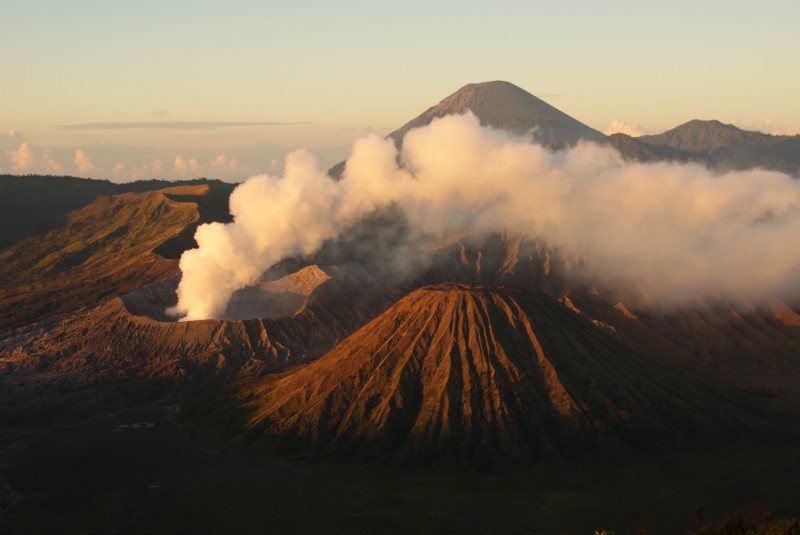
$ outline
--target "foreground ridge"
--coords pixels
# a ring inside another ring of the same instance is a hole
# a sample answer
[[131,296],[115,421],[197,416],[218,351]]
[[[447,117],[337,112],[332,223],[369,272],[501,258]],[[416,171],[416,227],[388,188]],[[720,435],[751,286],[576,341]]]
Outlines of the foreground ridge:
[[189,420],[232,439],[230,445],[260,450],[329,455],[354,459],[449,466],[499,466],[562,459],[631,456],[641,451],[662,451],[698,441],[715,441],[746,430],[738,415],[726,415],[730,407],[713,392],[676,370],[635,353],[594,324],[543,294],[508,286],[449,284],[426,287],[412,292],[316,362],[276,375],[239,384],[227,400],[215,400],[198,407]]

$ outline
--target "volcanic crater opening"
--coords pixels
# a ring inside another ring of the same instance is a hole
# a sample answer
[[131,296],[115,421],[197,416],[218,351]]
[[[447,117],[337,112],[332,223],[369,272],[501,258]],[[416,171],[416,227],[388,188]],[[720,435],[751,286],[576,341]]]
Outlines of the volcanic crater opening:
[[[259,282],[241,289],[233,293],[221,320],[274,319],[293,316],[303,311],[313,298],[315,291],[330,280],[337,271],[335,267],[321,267],[313,264],[281,276],[282,271],[274,270],[266,273]],[[134,315],[147,317],[158,322],[178,322],[177,318],[166,313],[167,309],[174,306],[178,301],[177,291],[180,281],[180,273],[165,280],[146,285],[124,296],[122,300],[128,312]]]

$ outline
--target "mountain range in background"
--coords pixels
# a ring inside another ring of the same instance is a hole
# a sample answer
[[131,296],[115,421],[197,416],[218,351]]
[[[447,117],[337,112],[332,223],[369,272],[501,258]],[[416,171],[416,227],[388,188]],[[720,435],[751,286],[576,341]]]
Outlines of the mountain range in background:
[[[669,161],[696,162],[722,169],[742,169],[761,167],[800,176],[800,136],[774,135],[745,130],[713,120],[692,120],[661,134],[632,137],[626,134],[605,135],[580,122],[509,82],[496,81],[467,85],[388,135],[399,143],[409,130],[429,124],[435,118],[472,111],[484,126],[489,126],[520,136],[530,136],[533,140],[555,149],[575,145],[580,139],[613,146],[624,158],[641,162]],[[0,197],[0,209],[4,215],[5,223],[0,233],[0,245],[7,245],[21,238],[35,228],[42,230],[70,211],[83,206],[98,196],[152,190],[169,187],[177,182],[152,180],[118,184],[109,181],[59,177],[0,175],[0,185],[6,194]],[[345,161],[331,167],[331,175],[341,176]],[[192,185],[198,181],[180,181]]]
[[[513,84],[501,80],[467,85],[424,112],[387,136],[400,143],[408,130],[429,124],[435,118],[472,111],[483,126],[488,126],[520,136],[526,137],[554,149],[572,146],[582,140],[606,144],[616,148],[625,159],[641,162],[672,161],[700,163],[721,170],[761,167],[800,176],[800,136],[778,136],[745,130],[713,120],[709,121],[693,120],[658,135],[635,137],[620,133],[607,136],[578,121]],[[344,161],[332,167],[331,174],[339,177],[344,169]]]
[[[569,276],[582,259],[538,239],[507,233],[466,232],[419,252],[421,269],[402,279],[370,243],[383,243],[405,230],[389,212],[366,220],[310,256],[286,259],[268,271],[259,283],[235,293],[225,319],[177,322],[163,311],[176,303],[180,253],[195,246],[193,234],[200,223],[231,221],[226,204],[234,186],[213,180],[120,184],[63,177],[0,177],[0,213],[4,213],[0,275],[0,425],[9,429],[62,422],[143,404],[181,405],[180,422],[206,443],[243,453],[275,453],[364,461],[382,466],[496,469],[554,463],[625,463],[641,457],[747,441],[796,447],[800,387],[800,291],[779,301],[733,303],[720,298],[669,309],[638,309],[625,293],[604,296],[590,281],[573,283]],[[389,135],[399,145],[408,131],[444,116],[472,111],[480,123],[560,150],[582,142],[613,146],[627,160],[642,162],[672,161],[701,164],[720,171],[760,167],[800,176],[800,136],[771,136],[712,121],[691,121],[662,134],[635,138],[623,134],[603,135],[508,82],[469,84]],[[331,168],[332,176],[342,176],[346,161]]]

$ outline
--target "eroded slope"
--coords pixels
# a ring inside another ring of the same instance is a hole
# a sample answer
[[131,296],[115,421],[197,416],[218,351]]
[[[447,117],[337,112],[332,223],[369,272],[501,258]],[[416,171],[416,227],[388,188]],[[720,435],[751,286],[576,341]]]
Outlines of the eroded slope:
[[636,451],[661,451],[688,443],[717,441],[748,432],[750,416],[686,373],[637,354],[587,320],[542,294],[515,288],[466,285],[440,285],[414,291],[320,359],[301,368],[240,384],[226,396],[196,407],[192,421],[230,445],[270,451],[319,453],[351,458],[388,460],[402,464],[474,465],[535,462],[564,457],[585,459],[600,455],[628,455]]
[[[179,202],[168,198],[169,190],[142,193],[130,193],[109,197],[100,197],[91,204],[68,215],[64,224],[44,234],[30,237],[0,251],[0,329],[24,324],[100,301],[105,298],[129,292],[145,284],[165,278],[177,271],[177,261],[152,252],[159,246],[178,236],[190,225],[199,219],[197,204],[192,202]],[[206,195],[209,186],[195,186],[191,192],[194,197]]]

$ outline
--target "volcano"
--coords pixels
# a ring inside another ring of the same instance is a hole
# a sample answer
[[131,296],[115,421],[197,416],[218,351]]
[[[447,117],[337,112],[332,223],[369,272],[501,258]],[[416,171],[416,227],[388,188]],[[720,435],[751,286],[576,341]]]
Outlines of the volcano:
[[665,146],[690,152],[708,152],[732,145],[764,146],[778,144],[792,139],[792,136],[775,136],[759,132],[742,130],[732,124],[725,124],[716,120],[692,120],[663,133],[656,135],[643,136],[639,139],[647,144]]
[[[580,122],[521,88],[507,81],[491,81],[487,82],[468,84],[444,99],[387,136],[400,145],[407,131],[430,124],[434,119],[452,115],[460,115],[470,111],[478,118],[482,126],[489,126],[515,135],[529,137],[539,143],[551,148],[561,148],[574,145],[581,140],[601,140],[605,138],[604,134]],[[339,162],[328,171],[332,176],[341,177],[346,162]]]
[[[766,303],[699,302],[678,310],[658,306],[638,310],[639,288],[623,288],[612,292],[573,275],[586,259],[581,252],[562,251],[551,245],[546,236],[527,237],[510,232],[486,233],[468,229],[419,247],[408,247],[405,213],[394,208],[368,216],[310,257],[291,259],[254,285],[235,292],[222,321],[175,325],[163,311],[174,304],[180,253],[196,245],[192,237],[199,223],[231,221],[227,199],[234,186],[204,179],[165,187],[163,182],[128,184],[129,193],[93,199],[108,188],[103,182],[42,180],[28,182],[6,177],[11,204],[54,206],[52,217],[76,204],[85,204],[55,223],[0,251],[0,372],[5,413],[24,414],[29,408],[79,406],[69,401],[77,394],[105,407],[112,405],[109,395],[96,393],[96,389],[113,381],[151,381],[158,385],[153,395],[173,396],[176,384],[215,385],[252,374],[271,372],[310,362],[328,352],[411,290],[432,284],[461,283],[508,284],[547,294],[594,322],[591,333],[604,328],[630,353],[651,355],[721,382],[774,392],[782,398],[798,399],[800,295],[786,295]],[[685,150],[626,137],[603,136],[511,83],[496,81],[466,85],[390,135],[399,141],[411,127],[426,124],[442,114],[473,112],[481,123],[522,135],[539,134],[551,127],[561,133],[550,141],[559,146],[597,136],[641,161],[701,158]],[[699,140],[720,130],[720,124],[690,123]],[[782,152],[800,137],[792,137],[761,148]],[[65,202],[53,203],[32,194],[43,185],[53,189],[48,195]],[[739,156],[746,138],[715,150],[715,154],[735,146]],[[486,325],[475,324],[476,333]]]
[[426,287],[412,292],[317,361],[283,373],[238,384],[231,396],[197,406],[190,417],[197,425],[229,438],[229,445],[259,450],[314,454],[413,465],[492,467],[557,459],[585,459],[668,450],[685,443],[713,441],[730,436],[732,429],[747,429],[739,409],[733,417],[721,395],[675,369],[639,355],[583,317],[545,295],[515,287],[451,284]]
[[[742,130],[733,125],[723,123],[716,120],[692,120],[660,134],[639,137],[635,142],[643,153],[655,153],[661,157],[655,159],[669,159],[685,161],[696,161],[720,170],[742,170],[754,168],[761,168],[779,171],[796,177],[800,176],[800,136],[773,135],[755,131]],[[625,155],[625,150],[617,143],[612,144]]]
[[580,122],[517,86],[505,81],[493,81],[489,82],[468,84],[457,91],[389,135],[399,142],[409,130],[430,124],[433,119],[450,115],[459,115],[470,111],[479,119],[482,126],[489,126],[522,136],[531,135],[534,140],[547,146],[560,147],[566,145],[573,145],[582,139],[593,140],[604,138],[603,134]]

